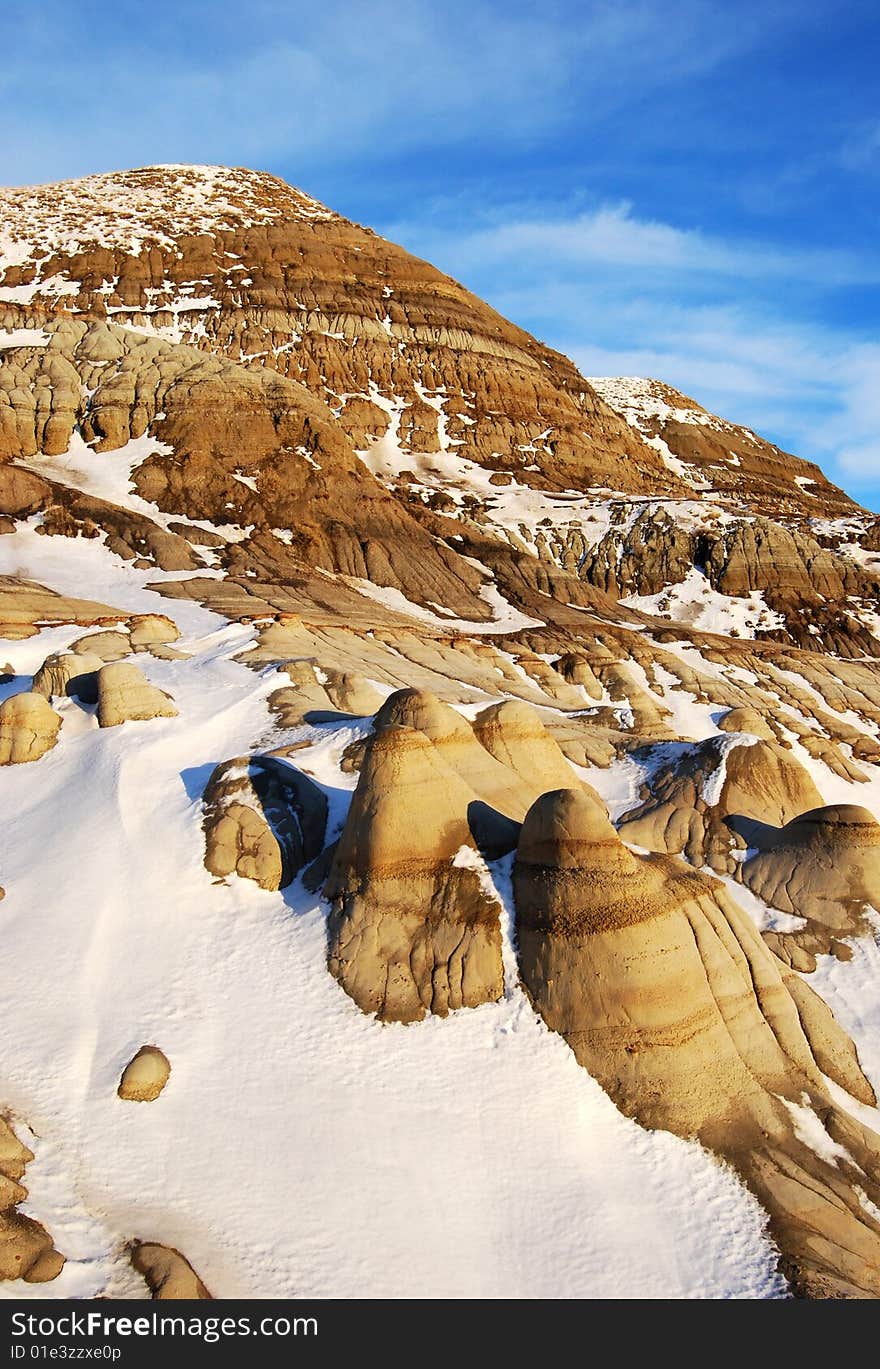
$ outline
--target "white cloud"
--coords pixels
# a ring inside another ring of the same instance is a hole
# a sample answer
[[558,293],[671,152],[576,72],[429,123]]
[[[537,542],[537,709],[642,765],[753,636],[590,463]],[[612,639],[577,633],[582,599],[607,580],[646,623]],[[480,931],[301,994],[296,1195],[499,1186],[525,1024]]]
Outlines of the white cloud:
[[[494,209],[490,221],[476,222],[457,206],[451,227],[399,225],[389,233],[459,277],[502,312],[575,360],[583,374],[638,374],[661,378],[715,411],[762,432],[785,448],[822,465],[831,478],[876,505],[880,502],[880,347],[866,343],[856,332],[821,322],[823,307],[836,290],[880,279],[880,263],[835,250],[807,252],[708,236],[697,230],[638,218],[627,205],[541,220],[534,212]],[[461,220],[473,224],[462,236]]]
[[[756,42],[781,22],[772,7],[748,4],[737,15],[701,0],[677,0],[673,24],[666,0],[549,0],[542,6],[495,0],[359,0],[324,0],[323,5],[292,5],[289,0],[251,0],[250,4],[153,1],[149,23],[135,22],[140,6],[119,0],[100,29],[99,72],[89,64],[97,15],[104,5],[74,6],[63,0],[44,0],[36,17],[29,9],[11,17],[4,37],[15,58],[2,72],[0,108],[4,131],[2,179],[26,182],[156,161],[288,162],[297,180],[329,159],[341,166],[362,155],[380,163],[403,151],[486,146],[517,151],[575,120],[580,138],[592,125],[628,104],[703,73]],[[77,57],[47,66],[47,47]]]

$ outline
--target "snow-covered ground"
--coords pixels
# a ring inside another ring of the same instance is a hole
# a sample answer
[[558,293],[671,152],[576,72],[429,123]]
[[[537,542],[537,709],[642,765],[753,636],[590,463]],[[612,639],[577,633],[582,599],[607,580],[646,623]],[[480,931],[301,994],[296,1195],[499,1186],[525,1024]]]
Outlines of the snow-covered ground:
[[[175,696],[181,716],[99,731],[90,712],[68,701],[58,746],[38,763],[0,771],[7,823],[0,922],[8,966],[0,1095],[35,1152],[25,1210],[44,1222],[69,1261],[51,1286],[0,1285],[5,1295],[143,1294],[122,1253],[130,1238],[153,1239],[182,1248],[214,1293],[221,1295],[357,1295],[765,1297],[783,1293],[759,1208],[734,1175],[698,1147],[625,1120],[510,981],[503,1002],[409,1027],[381,1024],[359,1012],[325,970],[325,909],[298,884],[277,895],[240,880],[216,884],[204,869],[199,797],[218,760],[276,740],[265,701],[278,676],[254,672],[233,661],[253,629],[228,625],[194,605],[158,599],[97,542],[65,542],[63,559],[45,555],[56,539],[30,537],[16,547],[19,569],[58,589],[78,588],[143,612],[147,602],[178,617],[190,661],[139,660],[151,680]],[[311,744],[296,757],[330,793],[335,826],[342,820],[354,779],[337,768],[352,728],[324,725],[297,733]],[[121,1068],[143,1043],[159,1044],[172,1062],[171,1080],[159,1100],[147,1106],[121,1102],[115,1092]],[[41,657],[37,638],[1,648],[24,676]],[[493,871],[510,922],[508,866]],[[72,627],[45,634],[49,650],[78,635]]]

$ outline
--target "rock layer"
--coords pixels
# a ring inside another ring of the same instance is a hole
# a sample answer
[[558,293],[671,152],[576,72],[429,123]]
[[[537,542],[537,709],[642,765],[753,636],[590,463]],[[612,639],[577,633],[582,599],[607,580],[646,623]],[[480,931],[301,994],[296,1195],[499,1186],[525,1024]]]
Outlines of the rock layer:
[[331,972],[362,1010],[386,1020],[408,1022],[497,999],[503,987],[499,906],[481,884],[479,862],[467,815],[480,800],[422,731],[389,723],[370,740],[350,810],[324,890],[331,903],[328,961]]
[[822,1071],[863,1102],[874,1103],[874,1094],[859,1065],[854,1048],[822,1002],[768,950],[749,921],[717,884],[665,856],[636,857],[622,845],[602,808],[581,790],[548,793],[535,804],[522,827],[514,875],[521,972],[536,1007],[623,1110],[644,1124],[698,1138],[733,1163],[767,1208],[786,1271],[798,1290],[820,1296],[878,1296],[880,1292],[880,1223],[868,1208],[879,1196],[880,1139],[832,1103]]

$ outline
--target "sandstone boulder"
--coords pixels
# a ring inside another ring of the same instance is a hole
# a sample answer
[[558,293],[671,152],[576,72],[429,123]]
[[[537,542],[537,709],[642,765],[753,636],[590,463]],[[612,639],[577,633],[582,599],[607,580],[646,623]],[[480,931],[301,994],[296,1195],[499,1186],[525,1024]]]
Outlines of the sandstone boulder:
[[474,792],[447,762],[443,751],[422,731],[389,723],[371,738],[345,826],[323,891],[331,903],[328,958],[329,970],[363,1011],[389,1021],[413,1022],[430,1013],[444,1016],[453,1009],[478,1005],[501,997],[503,982],[499,905],[484,889],[468,815],[477,800]]
[[257,883],[262,889],[275,890],[286,886],[304,866],[313,861],[323,848],[327,816],[327,800],[321,789],[307,776],[280,757],[269,755],[236,758],[222,763],[214,770],[204,793],[205,868],[220,879],[234,873]]
[[92,704],[97,702],[97,673],[105,663],[101,656],[77,652],[65,652],[49,655],[32,680],[32,691],[47,698],[71,696],[78,698],[81,702]]
[[118,661],[131,654],[132,650],[131,640],[126,632],[110,629],[89,634],[74,642],[71,647],[72,652],[89,656],[97,656],[105,663]]
[[150,647],[161,644],[171,644],[179,639],[180,633],[173,621],[165,615],[155,614],[136,615],[130,619],[130,643],[132,647]]
[[0,704],[0,765],[35,762],[55,746],[62,720],[52,708],[43,694],[26,692],[9,697]]
[[150,1102],[159,1097],[170,1075],[171,1065],[164,1053],[158,1047],[151,1045],[143,1045],[124,1069],[117,1091],[118,1096],[125,1101]]
[[170,718],[178,716],[177,710],[170,696],[147,681],[138,667],[131,663],[115,662],[103,666],[97,674],[98,698],[98,721],[101,728],[121,725],[129,721],[144,721],[159,718]]

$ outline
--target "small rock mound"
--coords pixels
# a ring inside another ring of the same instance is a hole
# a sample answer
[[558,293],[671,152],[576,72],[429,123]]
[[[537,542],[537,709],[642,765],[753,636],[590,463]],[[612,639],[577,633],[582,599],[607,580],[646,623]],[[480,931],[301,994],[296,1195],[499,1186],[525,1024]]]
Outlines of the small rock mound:
[[323,847],[327,818],[327,799],[321,789],[303,773],[282,758],[271,754],[255,757],[240,757],[221,763],[213,773],[204,792],[205,867],[220,879],[232,874],[255,881],[262,889],[275,890],[285,887],[303,867],[315,859]]
[[443,752],[421,731],[389,724],[371,738],[347,819],[324,890],[331,903],[328,960],[330,971],[363,1011],[391,1021],[414,1022],[430,1012],[444,1017],[450,1010],[497,1000],[504,989],[498,903],[481,887],[479,860],[468,823],[468,810],[478,801],[472,789],[446,762]]
[[144,721],[162,717],[166,718],[177,717],[178,713],[173,701],[168,694],[149,683],[135,664],[123,662],[115,662],[103,666],[97,674],[98,698],[98,721],[101,728],[117,726],[129,721]]
[[[581,1064],[601,1082],[624,1112],[645,1124],[699,1139],[732,1162],[770,1213],[771,1227],[796,1290],[819,1296],[877,1296],[880,1292],[880,1224],[868,1207],[879,1199],[880,1138],[833,1105],[824,1075],[867,1104],[875,1099],[851,1042],[822,1001],[769,951],[752,924],[717,882],[664,855],[638,856],[623,847],[602,809],[581,790],[547,793],[533,806],[523,825],[513,874],[522,977],[536,1007],[550,1027],[563,1035]],[[831,1160],[806,1137],[810,1128],[821,1129],[837,1147]]]
[[0,704],[0,765],[24,763],[38,760],[55,746],[62,721],[42,693],[27,692],[11,696]]
[[742,883],[771,906],[809,921],[806,939],[801,932],[776,934],[785,943],[790,937],[804,943],[811,952],[830,950],[830,938],[866,930],[862,915],[867,905],[880,909],[880,826],[869,811],[854,804],[814,808],[777,829],[764,828],[753,834],[753,841],[762,848],[741,866]]
[[626,841],[653,851],[682,855],[699,869],[705,865],[720,873],[735,874],[738,868],[731,847],[743,849],[750,844],[750,823],[781,825],[822,802],[810,775],[787,751],[777,745],[739,732],[690,745],[674,744],[667,751],[658,748],[659,765],[642,789],[642,802],[624,816],[618,827]]
[[747,734],[772,743],[777,740],[776,735],[766,718],[753,708],[744,706],[732,708],[720,718],[717,725],[721,731],[728,733],[740,733]]
[[33,678],[32,691],[49,699],[72,696],[84,703],[93,704],[97,701],[97,673],[105,663],[100,656],[74,652],[65,652],[48,656]]
[[143,1045],[124,1069],[117,1090],[118,1097],[126,1101],[141,1102],[150,1102],[158,1098],[167,1083],[171,1070],[170,1062],[160,1048],[152,1045]]
[[79,655],[97,656],[105,663],[118,661],[131,654],[132,646],[128,634],[119,630],[106,630],[89,634],[72,643],[71,651]]
[[27,1165],[33,1158],[33,1154],[18,1138],[9,1123],[0,1117],[0,1280],[22,1279],[30,1283],[49,1282],[58,1276],[66,1260],[54,1247],[53,1240],[40,1223],[18,1212],[16,1207],[28,1197],[27,1189],[20,1183]]
[[144,1242],[133,1245],[130,1254],[131,1263],[135,1270],[143,1276],[154,1300],[212,1300],[212,1296],[185,1257],[175,1248],[152,1242]]
[[159,644],[166,645],[176,642],[180,638],[180,633],[173,621],[165,615],[157,614],[146,614],[133,616],[130,621],[130,645],[135,648],[148,647]]

